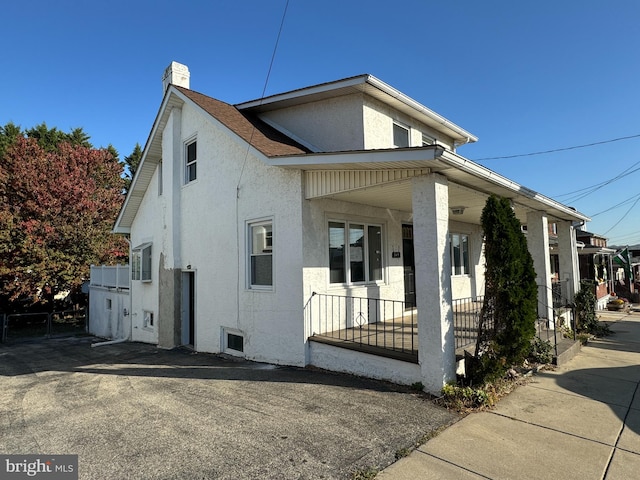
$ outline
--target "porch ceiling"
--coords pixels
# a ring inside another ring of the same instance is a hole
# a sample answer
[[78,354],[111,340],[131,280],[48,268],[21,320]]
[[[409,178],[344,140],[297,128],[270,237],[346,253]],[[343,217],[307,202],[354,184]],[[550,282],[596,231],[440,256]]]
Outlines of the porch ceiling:
[[332,198],[345,201],[410,212],[412,211],[412,177],[438,172],[449,181],[449,195],[450,219],[479,225],[482,210],[489,195],[494,194],[511,199],[517,217],[523,224],[527,224],[527,213],[534,211],[545,212],[550,221],[564,220],[569,221],[589,221],[588,217],[567,206],[520,185],[452,152],[427,148],[414,150],[414,157],[410,148],[394,152],[383,151],[367,152],[345,152],[325,155],[319,154],[302,157],[270,158],[274,165],[305,170],[307,190],[306,198]]

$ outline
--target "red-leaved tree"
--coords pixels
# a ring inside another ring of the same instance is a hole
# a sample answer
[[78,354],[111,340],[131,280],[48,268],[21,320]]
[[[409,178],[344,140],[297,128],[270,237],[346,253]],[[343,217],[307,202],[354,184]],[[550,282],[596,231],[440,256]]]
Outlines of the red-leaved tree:
[[122,166],[109,150],[61,142],[52,150],[45,150],[36,139],[17,136],[0,157],[0,283],[1,293],[5,300],[13,301],[20,298],[30,297],[51,302],[55,294],[79,287],[88,277],[90,264],[111,263],[127,255],[127,246],[123,239],[110,233],[123,199]]

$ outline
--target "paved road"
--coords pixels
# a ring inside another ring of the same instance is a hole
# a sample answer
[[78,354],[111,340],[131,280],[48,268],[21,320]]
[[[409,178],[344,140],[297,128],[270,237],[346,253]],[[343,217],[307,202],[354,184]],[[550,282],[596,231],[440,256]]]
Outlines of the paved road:
[[0,345],[0,452],[10,454],[79,454],[80,479],[347,479],[356,470],[371,467],[382,468],[393,462],[397,452],[412,445],[425,434],[457,420],[456,416],[420,397],[389,384],[337,374],[253,363],[182,351],[166,351],[144,344],[122,344],[91,348],[91,337]]

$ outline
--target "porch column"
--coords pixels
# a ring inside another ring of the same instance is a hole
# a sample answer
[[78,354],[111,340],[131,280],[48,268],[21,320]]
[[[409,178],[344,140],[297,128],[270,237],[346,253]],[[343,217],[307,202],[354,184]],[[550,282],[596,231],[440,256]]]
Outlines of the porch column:
[[455,349],[451,293],[451,264],[448,243],[448,183],[445,177],[437,174],[417,177],[412,180],[413,229],[415,264],[415,286],[418,317],[418,338],[419,350],[418,357],[421,368],[422,381],[427,391],[438,395],[444,384],[455,379]]
[[556,225],[557,229],[559,256],[559,278],[566,286],[567,290],[563,292],[569,303],[573,302],[574,296],[579,289],[579,280],[580,280],[578,256],[576,238],[574,228],[571,221],[558,221]]
[[536,272],[536,283],[538,287],[538,318],[547,318],[549,328],[554,328],[554,322],[551,278],[550,257],[548,229],[548,219],[544,212],[535,211],[527,213],[527,239],[528,249],[533,259],[534,268]]

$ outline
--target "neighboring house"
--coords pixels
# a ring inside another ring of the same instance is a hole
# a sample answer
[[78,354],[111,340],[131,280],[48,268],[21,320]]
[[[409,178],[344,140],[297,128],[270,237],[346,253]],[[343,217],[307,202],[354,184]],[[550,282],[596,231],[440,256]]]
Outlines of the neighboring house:
[[226,353],[275,364],[321,367],[405,383],[422,382],[429,391],[437,393],[445,382],[455,379],[456,324],[465,307],[481,299],[484,292],[483,238],[479,219],[489,193],[511,198],[516,215],[527,227],[527,236],[540,286],[539,316],[553,319],[548,223],[557,227],[557,276],[570,284],[570,299],[579,284],[574,225],[589,220],[583,215],[456,154],[457,147],[477,140],[475,136],[371,75],[362,75],[233,105],[190,90],[188,68],[173,62],[164,75],[164,97],[114,231],[131,236],[131,284],[132,340],[154,343],[166,349],[185,344],[201,352]]
[[611,293],[615,292],[614,283],[615,278],[613,273],[612,258],[616,250],[607,246],[607,238],[603,236],[583,230],[576,230],[576,236],[578,244],[580,279],[594,282],[594,291],[596,296],[598,309],[605,309]]

